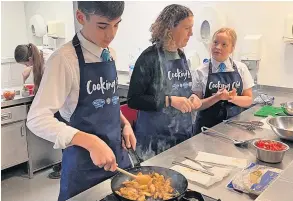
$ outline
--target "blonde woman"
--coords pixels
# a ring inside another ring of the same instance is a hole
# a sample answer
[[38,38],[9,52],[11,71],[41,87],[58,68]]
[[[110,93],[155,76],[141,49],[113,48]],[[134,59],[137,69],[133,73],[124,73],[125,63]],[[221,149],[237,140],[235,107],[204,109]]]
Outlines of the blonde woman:
[[249,107],[252,103],[252,88],[254,84],[252,77],[246,65],[243,63],[233,60],[230,56],[234,51],[237,39],[237,36],[234,30],[230,28],[222,28],[214,33],[211,46],[211,59],[196,70],[193,76],[193,85],[192,90],[198,97],[202,99],[202,104],[196,118],[195,127],[196,133],[200,132],[202,126],[211,127],[219,123],[240,113],[243,108]]
[[165,7],[151,27],[151,41],[153,45],[144,50],[135,64],[134,70],[131,78],[128,96],[128,104],[130,108],[139,110],[135,130],[136,137],[138,142],[137,151],[143,161],[193,136],[191,111],[197,109],[201,104],[200,100],[191,91],[192,80],[190,71],[188,67],[184,52],[180,49],[184,48],[192,35],[193,19],[193,14],[190,9],[181,5],[173,4]]

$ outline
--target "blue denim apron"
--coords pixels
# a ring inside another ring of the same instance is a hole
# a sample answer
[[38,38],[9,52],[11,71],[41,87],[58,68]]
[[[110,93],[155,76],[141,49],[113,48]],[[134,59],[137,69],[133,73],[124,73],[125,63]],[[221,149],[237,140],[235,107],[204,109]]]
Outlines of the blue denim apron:
[[[192,118],[191,113],[186,113],[184,114],[180,111],[172,107],[166,107],[159,111],[138,111],[138,118],[136,124],[136,128],[135,132],[138,144],[137,147],[137,153],[142,160],[146,160],[153,156],[158,154],[176,145],[193,136],[192,125]],[[163,52],[162,49],[157,48],[159,58],[162,77],[162,85],[156,87],[162,87],[166,95],[184,97],[189,98],[192,94],[191,90],[192,80],[190,71],[185,58],[167,61]]]
[[[212,106],[204,110],[198,112],[195,124],[195,130],[194,128],[196,134],[201,132],[201,127],[205,126],[208,127],[212,127],[220,123],[225,120],[237,115],[242,112],[242,108],[234,104],[227,101],[220,101]],[[219,86],[218,88],[217,84],[225,85],[227,90],[230,91],[234,88],[236,88],[238,96],[242,95],[243,89],[243,82],[235,63],[230,59],[231,63],[233,63],[233,67],[234,71],[230,72],[222,72],[212,73],[212,64],[210,60],[209,65],[209,71],[206,88],[205,94],[204,98],[208,98],[217,93]]]
[[[78,103],[76,108],[70,119],[69,125],[84,132],[96,135],[104,141],[114,152],[119,167],[123,168],[127,168],[131,166],[130,160],[128,154],[122,147],[120,117],[120,109],[119,98],[117,90],[118,85],[117,80],[117,74],[114,61],[91,63],[85,63],[79,39],[75,34],[72,42],[78,58],[80,73],[80,87]],[[60,192],[58,201],[64,201],[92,187],[114,175],[114,173],[106,171],[105,170],[94,165],[87,150],[78,146],[69,146],[63,151],[62,165],[62,169],[60,185]]]

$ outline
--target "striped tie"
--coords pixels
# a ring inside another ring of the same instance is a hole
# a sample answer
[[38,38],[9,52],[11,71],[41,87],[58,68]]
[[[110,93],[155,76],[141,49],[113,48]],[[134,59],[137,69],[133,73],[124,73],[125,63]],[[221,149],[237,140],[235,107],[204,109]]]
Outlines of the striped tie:
[[110,53],[108,49],[105,49],[102,51],[101,58],[103,62],[111,61],[111,57]]
[[222,62],[219,66],[219,72],[225,72],[226,65],[223,63]]

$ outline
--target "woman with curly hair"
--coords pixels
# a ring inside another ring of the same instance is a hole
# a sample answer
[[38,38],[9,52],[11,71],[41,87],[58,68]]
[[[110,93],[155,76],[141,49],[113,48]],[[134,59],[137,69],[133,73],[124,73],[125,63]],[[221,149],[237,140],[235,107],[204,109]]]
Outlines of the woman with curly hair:
[[182,48],[184,48],[192,35],[192,29],[194,21],[192,11],[183,5],[173,4],[164,8],[150,28],[151,34],[151,41],[153,45],[144,50],[136,62],[130,83],[128,95],[128,103],[129,107],[138,110],[138,117],[135,128],[135,133],[138,141],[137,152],[143,161],[193,136],[192,121],[191,111],[195,110],[201,106],[201,102],[196,95],[192,94],[191,88],[192,84],[191,74]]

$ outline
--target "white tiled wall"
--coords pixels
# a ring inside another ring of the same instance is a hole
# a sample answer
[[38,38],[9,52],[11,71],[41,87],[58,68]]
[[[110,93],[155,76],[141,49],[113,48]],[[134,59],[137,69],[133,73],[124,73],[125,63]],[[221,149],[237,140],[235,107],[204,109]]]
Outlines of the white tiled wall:
[[[2,63],[1,66],[1,87],[2,89],[6,88],[22,86],[23,83],[22,74],[24,67],[24,65],[21,65],[15,62],[10,62],[8,63]],[[27,83],[33,83],[33,76],[31,73],[31,75],[26,82]]]

